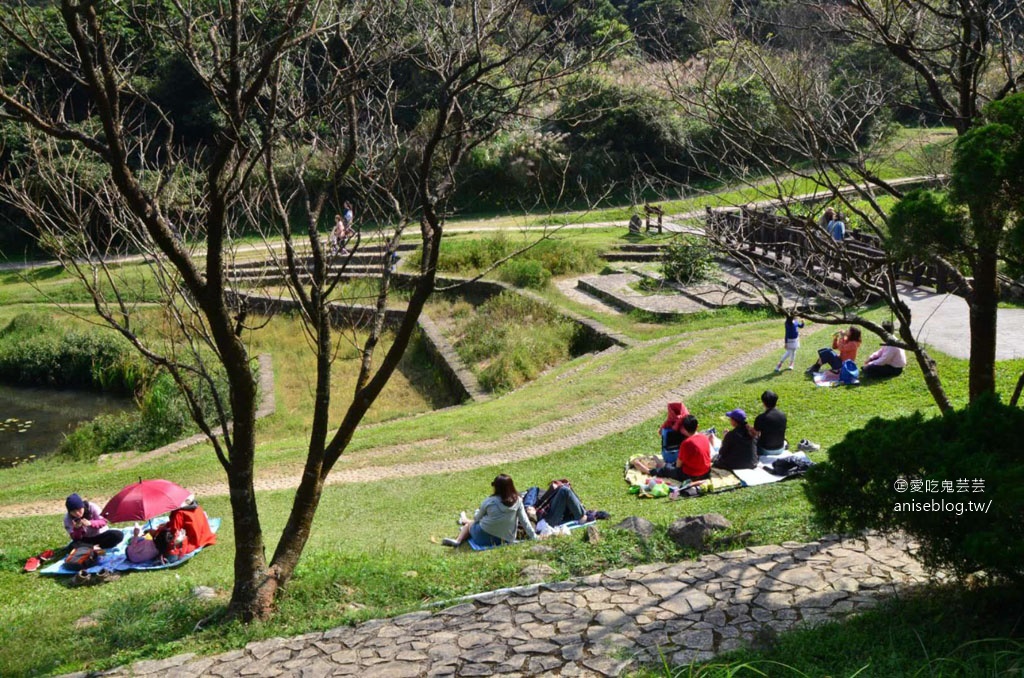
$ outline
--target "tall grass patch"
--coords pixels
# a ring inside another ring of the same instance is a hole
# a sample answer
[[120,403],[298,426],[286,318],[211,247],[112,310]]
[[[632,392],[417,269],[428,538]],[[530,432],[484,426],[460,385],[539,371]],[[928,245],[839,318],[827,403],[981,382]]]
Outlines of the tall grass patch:
[[[81,424],[65,438],[57,453],[62,456],[80,460],[93,459],[103,454],[131,450],[151,450],[200,431],[191,416],[189,404],[169,372],[150,372],[150,377],[136,395],[138,409],[132,412],[101,416]],[[199,406],[208,420],[214,420],[217,411],[214,393],[214,387],[219,393],[223,406],[230,417],[230,402],[226,396],[228,389],[225,376],[219,372],[214,374],[214,385],[195,378],[190,387],[196,395]]]
[[493,392],[507,392],[535,378],[545,369],[568,359],[571,355],[578,328],[551,307],[520,295],[505,292],[487,301],[470,315],[468,306],[463,309],[463,316],[455,318],[458,337],[454,343],[458,353],[476,374],[483,388]]
[[88,331],[62,326],[48,314],[18,314],[0,332],[0,381],[13,384],[70,388],[92,389],[121,394],[131,394],[140,387],[145,377],[146,367],[124,340],[110,332]]
[[[543,287],[552,276],[557,276],[598,271],[603,267],[595,244],[574,242],[567,239],[544,239],[501,265],[498,271],[498,278],[517,286],[538,288]],[[491,267],[531,243],[526,239],[512,239],[502,231],[492,236],[474,239],[447,238],[442,244],[438,267],[441,272],[463,275],[470,275]],[[418,265],[422,253],[418,252],[409,258],[413,265]]]
[[[156,371],[138,355],[126,341],[112,331],[86,330],[61,324],[47,313],[17,314],[0,332],[0,381],[14,384],[96,390],[122,395],[134,395],[139,406],[136,412],[102,416],[81,424],[69,434],[57,451],[59,455],[74,459],[91,459],[105,453],[135,449],[150,450],[198,430],[190,417],[188,404],[169,374]],[[197,379],[193,386],[203,411],[211,416],[215,411],[213,387]],[[223,376],[214,376],[217,391],[227,393]]]

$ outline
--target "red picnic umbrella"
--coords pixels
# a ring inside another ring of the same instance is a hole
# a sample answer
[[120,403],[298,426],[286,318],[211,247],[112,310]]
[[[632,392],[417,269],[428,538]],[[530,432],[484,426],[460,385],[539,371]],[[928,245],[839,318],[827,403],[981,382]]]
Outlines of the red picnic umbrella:
[[110,499],[100,513],[111,523],[145,520],[178,508],[192,495],[189,491],[170,481],[161,479],[144,480],[140,478],[139,482],[128,485]]

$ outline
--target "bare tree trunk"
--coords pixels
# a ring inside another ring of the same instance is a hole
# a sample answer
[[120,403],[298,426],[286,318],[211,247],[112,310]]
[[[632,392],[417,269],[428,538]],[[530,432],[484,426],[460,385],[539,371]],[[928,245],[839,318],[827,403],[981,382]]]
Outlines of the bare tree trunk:
[[1012,407],[1016,407],[1019,403],[1021,395],[1024,390],[1024,372],[1022,372],[1018,379],[1016,386],[1009,404]]
[[997,261],[995,248],[981,246],[974,266],[969,319],[971,340],[969,376],[969,396],[972,401],[984,392],[995,392],[995,368],[997,333],[997,313],[999,293],[997,273]]
[[912,351],[922,372],[923,378],[930,394],[941,412],[946,413],[951,411],[953,407],[946,394],[937,370],[936,363],[927,353],[923,348],[919,347]]
[[[399,364],[434,286],[446,201],[452,193],[461,158],[546,100],[564,78],[603,56],[603,45],[586,54],[566,54],[563,37],[582,16],[570,0],[557,10],[537,14],[517,0],[469,0],[453,9],[444,3],[337,3],[284,0],[280,2],[180,3],[8,0],[0,14],[0,33],[6,41],[0,72],[0,117],[21,122],[31,141],[23,160],[3,166],[0,194],[22,209],[92,295],[96,312],[153,363],[171,373],[227,475],[235,534],[234,585],[229,611],[246,621],[269,617],[279,590],[292,577],[310,532],[327,476]],[[244,310],[233,316],[232,245],[245,228],[259,229],[293,299],[300,303],[302,328],[316,352],[316,391],[309,446],[291,512],[272,559],[268,563],[254,487],[256,388],[247,343],[260,324],[247,327]],[[359,342],[332,326],[328,299],[345,285],[322,249],[319,232],[324,209],[350,197],[359,200],[367,222],[396,225],[386,252],[394,253],[406,224],[420,222],[423,253],[421,274],[394,339],[383,358],[374,355],[383,338],[390,289],[389,262],[384,261],[375,314],[363,343],[356,389],[341,423],[330,421],[332,365],[343,342]],[[91,240],[81,223],[100,218],[145,257],[157,280],[173,330],[167,336],[143,337],[105,262],[106,244]],[[186,64],[210,106],[210,134],[191,139],[176,135],[177,112],[164,109],[139,74],[161,70],[151,45],[160,44]],[[438,111],[427,139],[399,123],[407,78]],[[18,56],[40,66],[40,78],[28,78],[8,60]],[[211,389],[215,413],[207,415],[193,381]],[[59,5],[67,35],[50,26],[49,4]],[[299,218],[305,219],[305,244],[290,227]],[[105,273],[114,293],[109,297],[94,269]],[[110,40],[109,27],[127,21],[127,29]],[[308,262],[302,246],[312,249],[312,281]],[[228,396],[215,387],[226,375]],[[284,261],[272,245],[284,241]],[[249,20],[268,11],[268,22]]]

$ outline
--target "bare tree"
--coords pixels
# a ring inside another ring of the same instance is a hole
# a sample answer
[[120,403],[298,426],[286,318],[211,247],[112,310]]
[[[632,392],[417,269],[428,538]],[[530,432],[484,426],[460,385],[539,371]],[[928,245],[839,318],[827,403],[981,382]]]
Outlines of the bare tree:
[[[710,174],[742,178],[762,200],[789,203],[800,194],[812,193],[852,218],[860,230],[884,240],[888,235],[891,204],[905,196],[906,187],[878,174],[880,142],[888,140],[888,112],[897,107],[928,106],[920,114],[933,116],[963,134],[980,120],[984,102],[1001,99],[1023,84],[1021,31],[1024,26],[1024,9],[1017,3],[993,1],[936,3],[919,0],[892,3],[854,0],[843,4],[812,0],[801,4],[803,11],[781,14],[774,25],[754,30],[764,18],[750,14],[726,16],[708,13],[705,27],[721,41],[699,59],[669,71],[665,83],[676,100],[719,135],[701,148]],[[970,397],[995,389],[994,369],[1000,233],[1006,225],[968,204],[977,239],[961,261],[932,254],[932,260],[965,296],[971,311]],[[915,345],[909,324],[909,313],[893,286],[895,267],[907,263],[833,247],[815,223],[799,213],[806,241],[831,257],[829,267],[858,288],[889,304],[905,346],[915,351],[937,404],[948,407],[932,363]],[[753,42],[750,34],[772,36],[778,28],[816,38],[776,47],[772,39]],[[859,61],[846,62],[839,56],[855,47],[864,50]],[[845,310],[828,315],[834,323],[854,321]],[[888,149],[894,156],[904,150],[889,140]],[[894,77],[893,59],[905,69]]]
[[[0,12],[0,30],[5,36],[0,115],[25,125],[28,152],[5,180],[5,194],[37,225],[44,243],[87,284],[99,316],[177,380],[227,475],[236,537],[232,613],[247,620],[267,617],[279,590],[292,576],[309,534],[325,480],[408,347],[422,309],[433,289],[446,207],[461,157],[539,101],[589,55],[566,51],[559,35],[573,19],[571,2],[563,11],[540,16],[519,0],[469,0],[453,2],[279,0],[171,0],[166,3],[60,0],[61,25],[54,25],[27,0]],[[287,524],[272,556],[267,558],[254,484],[256,385],[248,340],[253,320],[229,275],[239,235],[260,231],[276,255],[316,356],[316,395],[305,465]],[[339,277],[319,234],[324,211],[349,195],[358,195],[363,220],[394,226],[383,240],[392,252],[408,226],[418,229],[423,258],[404,313],[385,352],[381,347],[391,279],[388,266],[381,267],[372,317],[357,335],[340,333],[332,326],[329,303]],[[210,134],[200,140],[176,132],[176,116],[142,86],[167,54],[182,62],[210,105]],[[109,254],[140,251],[151,266],[173,332],[159,340],[140,330],[138,310]],[[341,421],[329,420],[331,373],[339,342],[357,340],[361,358],[355,393]],[[14,54],[33,63],[32,73],[12,68]]]

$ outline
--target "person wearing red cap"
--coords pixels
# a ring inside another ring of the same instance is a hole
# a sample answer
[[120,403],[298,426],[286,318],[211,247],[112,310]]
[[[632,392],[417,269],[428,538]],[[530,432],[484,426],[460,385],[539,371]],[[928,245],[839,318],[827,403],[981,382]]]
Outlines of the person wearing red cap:
[[100,515],[100,507],[94,503],[86,501],[76,493],[72,493],[66,499],[65,503],[67,512],[63,519],[64,527],[71,539],[75,542],[96,545],[104,549],[116,547],[123,540],[123,533],[119,530],[108,528],[107,520]]

